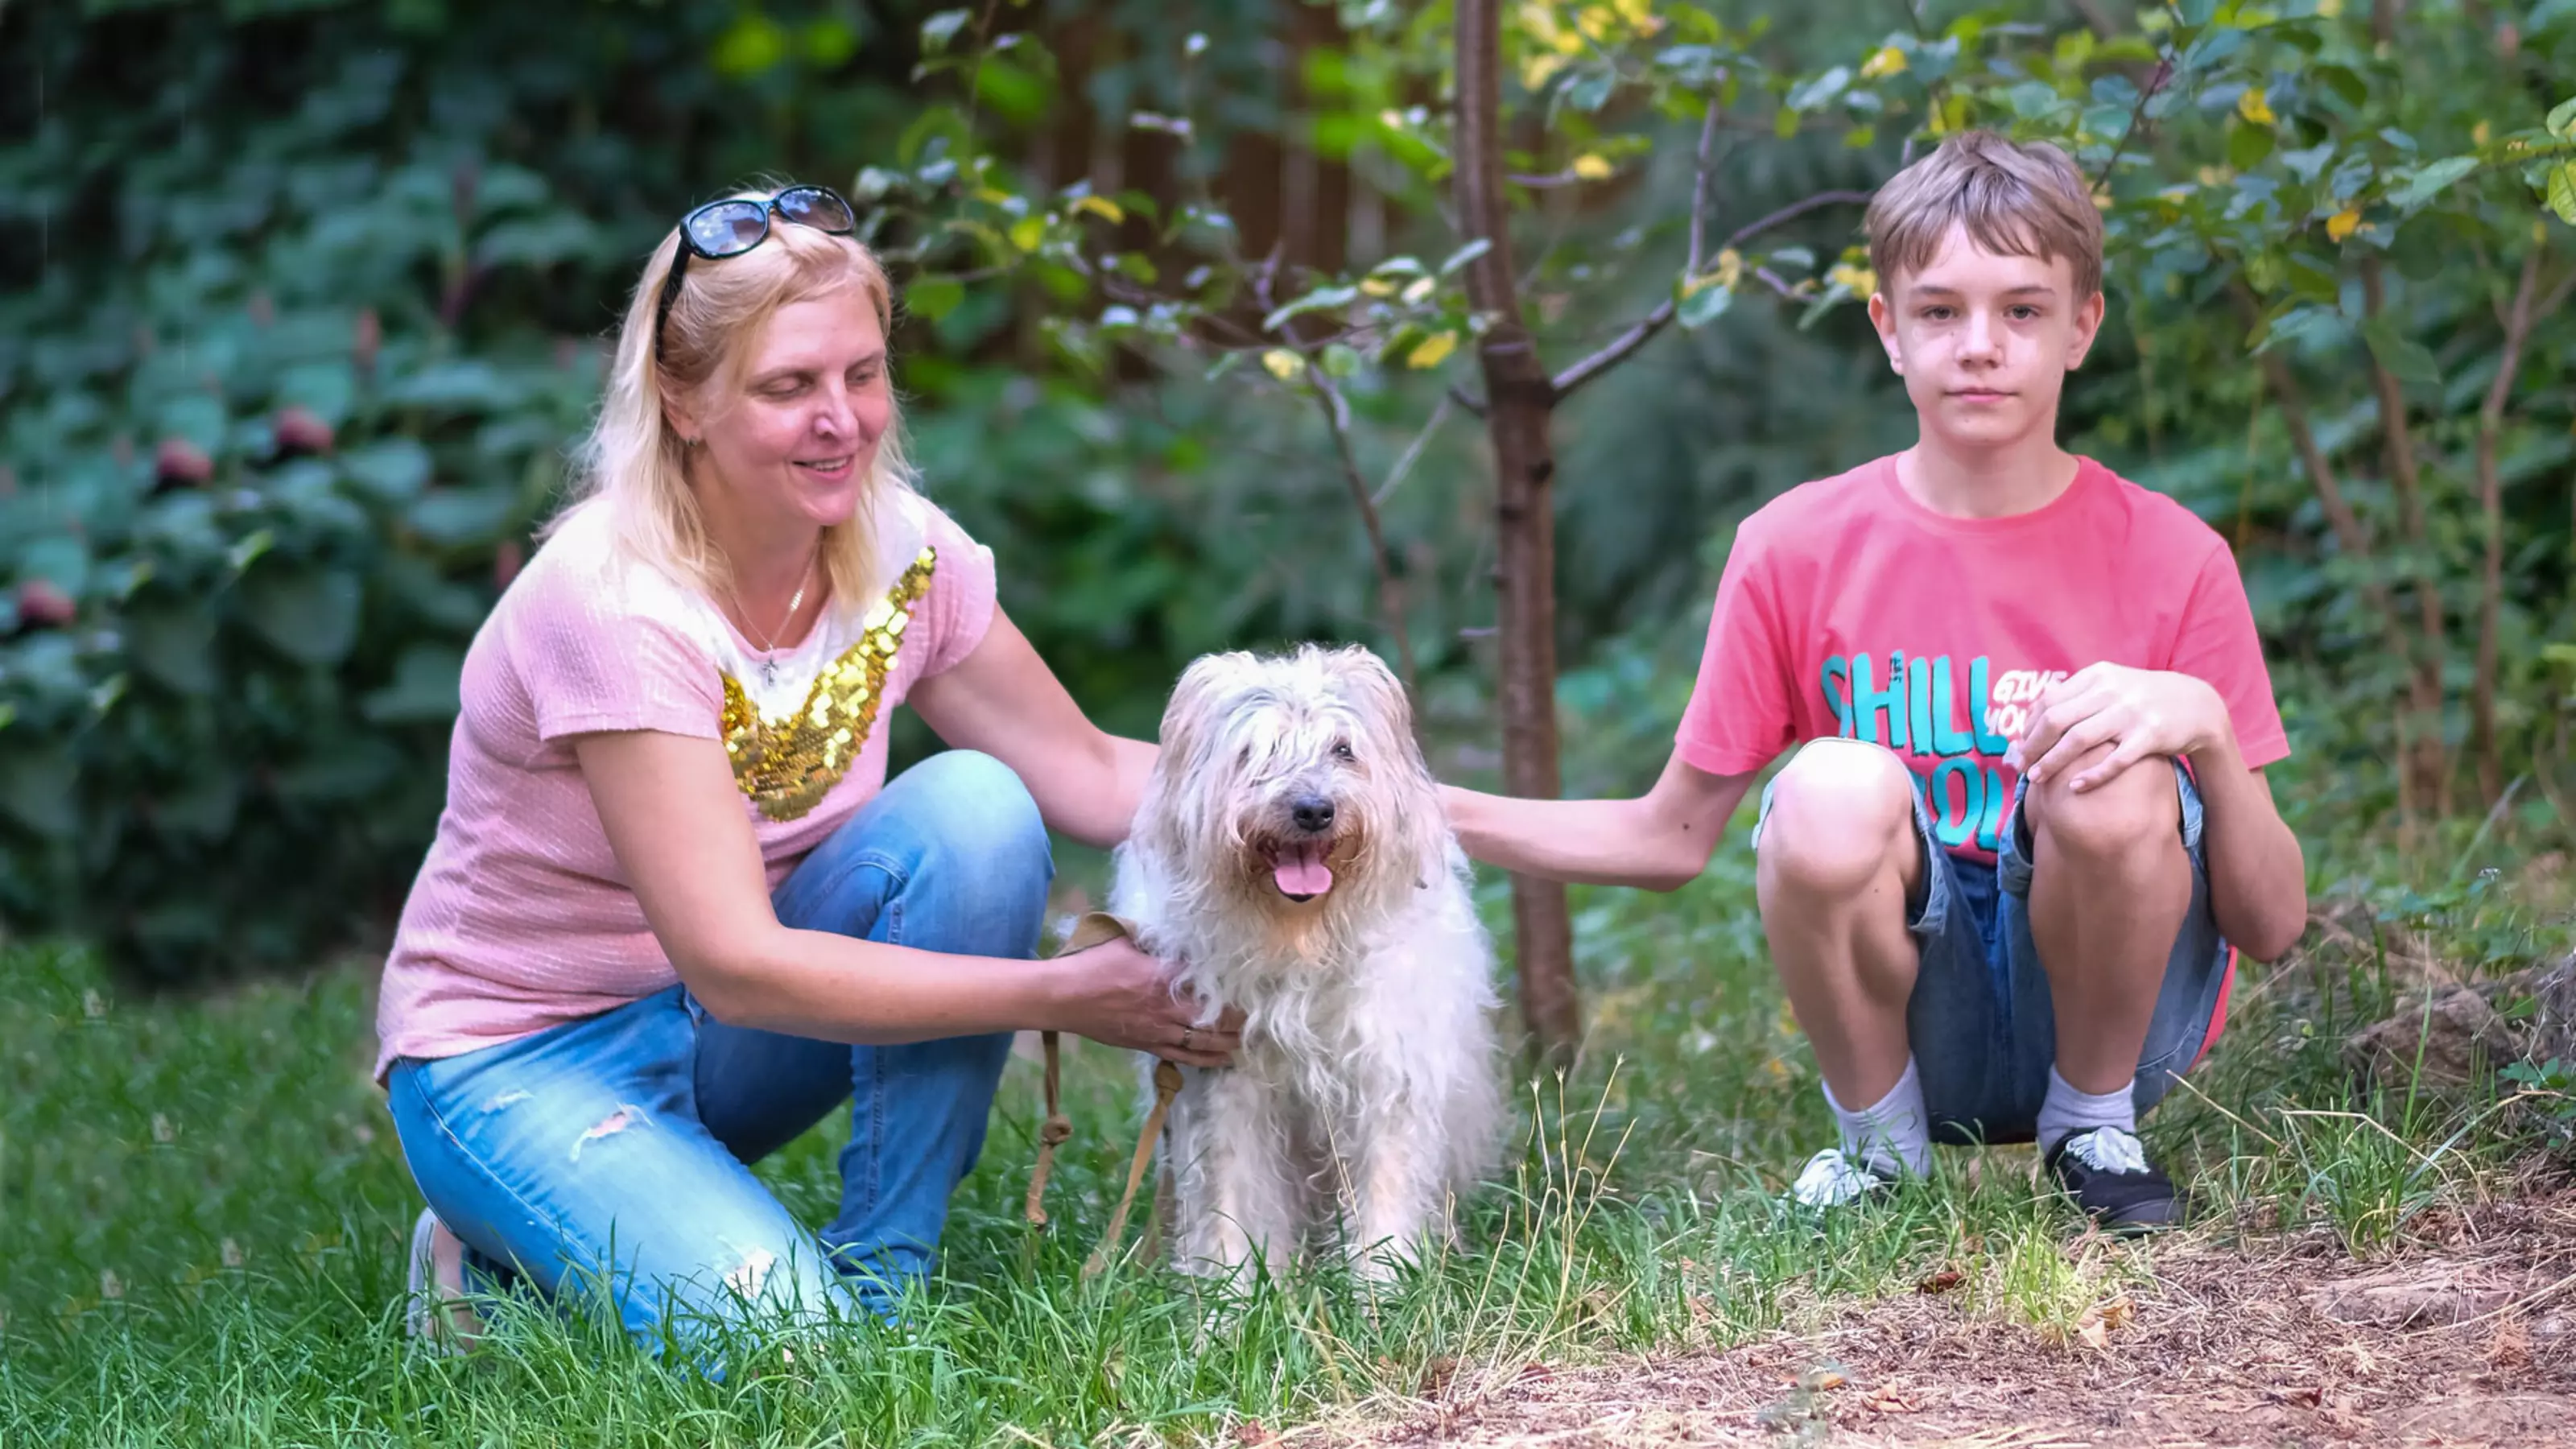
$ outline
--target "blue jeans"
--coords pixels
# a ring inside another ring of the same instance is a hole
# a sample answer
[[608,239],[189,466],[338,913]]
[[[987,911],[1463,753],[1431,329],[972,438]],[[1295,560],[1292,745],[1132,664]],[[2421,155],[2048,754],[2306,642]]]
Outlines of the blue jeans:
[[[1925,867],[1918,897],[1909,903],[1908,925],[1919,946],[1918,973],[1907,1006],[1908,1033],[1935,1141],[2001,1143],[2031,1141],[2055,1059],[2055,1018],[2050,986],[2027,914],[2035,848],[2025,810],[2026,781],[2017,789],[1994,862],[1988,865],[1940,846],[1918,776],[1913,817]],[[2171,766],[2180,800],[2179,834],[2191,865],[2192,899],[2172,947],[2131,1091],[2135,1110],[2143,1116],[2194,1065],[2216,1026],[2232,974],[2233,954],[2213,916],[2203,832],[2204,805],[2188,770],[2177,760]],[[1773,799],[1767,785],[1755,827],[1756,841]]]
[[[1011,1038],[1007,1032],[880,1047],[843,1044],[720,1023],[678,985],[604,1013],[455,1057],[399,1060],[389,1074],[390,1109],[407,1162],[430,1207],[465,1244],[477,1288],[532,1286],[559,1302],[604,1292],[630,1334],[649,1347],[714,1326],[856,1310],[887,1318],[902,1290],[928,1275],[952,1192],[976,1161]],[[961,751],[937,755],[899,776],[798,865],[773,896],[782,924],[951,954],[1032,958],[1053,868],[1044,826],[1021,780],[989,756]],[[798,1223],[748,1167],[799,1136],[846,1099],[854,1101],[838,1213],[818,1237]]]

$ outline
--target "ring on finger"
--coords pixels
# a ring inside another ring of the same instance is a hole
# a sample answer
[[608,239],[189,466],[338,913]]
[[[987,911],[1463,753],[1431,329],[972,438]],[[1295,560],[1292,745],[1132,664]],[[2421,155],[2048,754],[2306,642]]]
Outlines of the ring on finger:
[[1195,1028],[1185,1026],[1180,1045],[1182,1051],[1187,1052],[1194,1050],[1194,1044]]

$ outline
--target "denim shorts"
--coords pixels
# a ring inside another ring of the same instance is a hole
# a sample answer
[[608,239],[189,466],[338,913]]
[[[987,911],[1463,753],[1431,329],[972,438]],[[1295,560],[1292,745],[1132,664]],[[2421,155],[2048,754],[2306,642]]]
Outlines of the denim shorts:
[[[1955,1143],[2031,1141],[2056,1054],[2051,991],[2027,914],[2035,851],[2023,807],[2028,783],[2019,784],[1992,864],[1941,847],[1918,780],[1913,813],[1924,865],[1918,898],[1909,903],[1908,925],[1920,950],[1918,973],[1908,1006],[1908,1032],[1935,1139]],[[2177,760],[2172,766],[2180,801],[2180,833],[2191,864],[2193,897],[2171,951],[2134,1082],[2134,1106],[2143,1115],[2197,1064],[2221,1031],[2236,960],[2212,913],[2203,827],[2204,805],[2188,770]],[[1772,806],[1773,788],[1766,784],[1754,830],[1755,842]]]

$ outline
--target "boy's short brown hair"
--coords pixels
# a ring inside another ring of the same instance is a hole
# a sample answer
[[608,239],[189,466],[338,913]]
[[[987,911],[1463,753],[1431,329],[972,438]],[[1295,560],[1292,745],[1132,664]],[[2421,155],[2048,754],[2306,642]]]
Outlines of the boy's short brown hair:
[[1995,254],[2067,260],[2073,271],[2077,303],[2101,290],[2104,225],[2084,177],[2064,151],[2047,142],[2017,143],[1991,132],[1978,130],[1957,134],[1889,180],[1871,199],[1864,222],[1871,266],[1889,294],[1899,271],[1917,271],[1929,264],[1954,226],[1963,226],[1978,245]]

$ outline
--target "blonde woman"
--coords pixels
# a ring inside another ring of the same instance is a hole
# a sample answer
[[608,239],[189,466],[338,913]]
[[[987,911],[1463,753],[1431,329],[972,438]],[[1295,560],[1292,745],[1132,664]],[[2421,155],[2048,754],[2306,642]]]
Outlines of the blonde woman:
[[[515,1282],[560,1299],[604,1291],[632,1335],[649,1345],[800,1309],[888,1309],[930,1267],[951,1192],[976,1159],[1012,1029],[1055,1028],[1205,1066],[1227,1060],[1236,1023],[1203,1026],[1160,964],[1122,943],[1035,962],[1050,866],[1046,827],[1104,846],[1126,835],[1153,750],[1093,727],[996,603],[993,559],[908,485],[888,376],[889,283],[838,194],[804,185],[700,206],[655,251],[627,312],[576,498],[478,633],[464,665],[446,808],[384,968],[377,1064],[407,1161],[429,1205],[413,1233],[414,1331],[473,1332],[471,1315],[435,1301]],[[799,1225],[748,1168],[854,1097],[839,1213],[818,1235]],[[908,703],[953,750],[886,781],[888,711]]]

